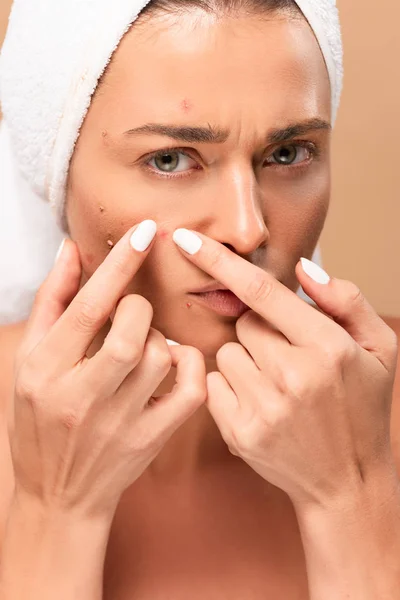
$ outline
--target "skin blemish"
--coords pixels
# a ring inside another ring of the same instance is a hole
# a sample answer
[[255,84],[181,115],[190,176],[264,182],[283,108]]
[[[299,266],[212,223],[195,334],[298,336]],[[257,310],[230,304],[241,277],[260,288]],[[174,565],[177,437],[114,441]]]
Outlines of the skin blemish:
[[160,229],[158,233],[159,238],[162,239],[166,239],[167,235],[168,237],[168,232],[166,230]]
[[101,134],[102,138],[102,140],[105,146],[108,147],[110,141],[109,138],[109,134],[106,130],[102,130]]
[[99,209],[101,213],[103,213],[105,209],[104,208],[103,206],[100,206]]
[[114,244],[111,240],[107,240],[107,243],[110,249],[113,248]]
[[185,98],[186,99],[183,99],[181,103],[181,107],[184,113],[188,113],[193,107],[193,105],[191,101],[189,99]]
[[186,304],[187,308],[190,308],[192,305],[193,304],[189,302]]

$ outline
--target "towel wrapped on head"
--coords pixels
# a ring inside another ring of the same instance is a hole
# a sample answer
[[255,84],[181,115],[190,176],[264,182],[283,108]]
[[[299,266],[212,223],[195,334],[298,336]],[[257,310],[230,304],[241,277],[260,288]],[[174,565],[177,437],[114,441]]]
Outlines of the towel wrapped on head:
[[[1,210],[0,237],[11,261],[0,261],[0,324],[24,319],[28,316],[35,293],[52,266],[57,246],[67,230],[64,211],[69,164],[79,132],[99,80],[120,41],[150,0],[14,0],[5,41],[0,56],[0,97],[4,118],[0,128],[0,196]],[[295,0],[315,33],[325,60],[331,84],[332,125],[335,121],[341,94],[343,77],[342,46],[339,18],[335,0]],[[322,264],[318,246],[313,260]],[[300,288],[299,295],[308,300]]]

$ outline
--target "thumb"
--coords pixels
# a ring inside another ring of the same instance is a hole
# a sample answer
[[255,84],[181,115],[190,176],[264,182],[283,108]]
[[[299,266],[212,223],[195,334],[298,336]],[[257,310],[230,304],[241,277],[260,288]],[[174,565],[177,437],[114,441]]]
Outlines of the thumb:
[[79,252],[76,244],[70,238],[65,238],[59,250],[53,268],[37,292],[22,342],[18,350],[16,362],[17,367],[33,350],[40,342],[66,309],[79,290],[82,270]]
[[303,257],[296,266],[295,272],[300,283],[305,292],[317,305],[323,311],[348,332],[353,339],[362,347],[376,356],[382,361],[385,366],[391,365],[394,347],[397,343],[396,335],[393,331],[376,312],[357,286],[353,282],[336,278],[331,278],[320,266]]

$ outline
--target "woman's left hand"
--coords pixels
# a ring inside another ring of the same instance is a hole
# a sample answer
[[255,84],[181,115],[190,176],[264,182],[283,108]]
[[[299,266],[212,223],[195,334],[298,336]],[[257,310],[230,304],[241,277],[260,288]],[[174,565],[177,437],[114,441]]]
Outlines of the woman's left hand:
[[216,358],[219,371],[207,374],[208,399],[207,406],[232,454],[240,457],[263,478],[287,493],[295,506],[314,504],[331,506],[335,499],[359,489],[364,483],[395,469],[390,442],[390,417],[398,349],[396,334],[377,314],[354,283],[334,278],[326,284],[317,283],[304,272],[300,261],[296,267],[296,275],[306,294],[310,296],[323,313],[308,304],[267,272],[249,263],[213,239],[195,232],[204,244],[195,254],[182,253],[192,262],[235,293],[250,309],[239,318],[235,326],[239,343],[227,343],[219,349]]

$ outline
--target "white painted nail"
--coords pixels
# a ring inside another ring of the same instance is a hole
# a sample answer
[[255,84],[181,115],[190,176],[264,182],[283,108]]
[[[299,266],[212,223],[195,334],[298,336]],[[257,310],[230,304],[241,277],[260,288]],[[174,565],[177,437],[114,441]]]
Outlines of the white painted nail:
[[166,339],[167,344],[170,345],[180,345],[180,344],[172,340],[168,339]]
[[175,243],[188,253],[192,255],[196,254],[201,248],[203,243],[200,237],[195,234],[187,229],[182,228],[175,231],[173,235],[173,239]]
[[136,250],[141,252],[146,251],[153,239],[156,233],[157,229],[157,224],[152,220],[146,220],[141,223],[133,233],[130,239],[131,246]]
[[64,247],[65,241],[66,238],[64,238],[61,243],[57,252],[56,257],[54,263],[55,265],[58,260],[61,254]]
[[302,267],[306,274],[310,276],[314,281],[321,284],[325,284],[329,283],[330,279],[329,275],[318,265],[310,260],[305,258],[301,258]]

